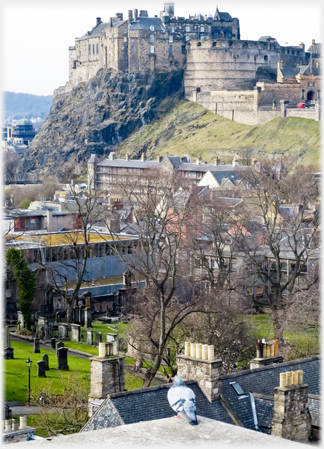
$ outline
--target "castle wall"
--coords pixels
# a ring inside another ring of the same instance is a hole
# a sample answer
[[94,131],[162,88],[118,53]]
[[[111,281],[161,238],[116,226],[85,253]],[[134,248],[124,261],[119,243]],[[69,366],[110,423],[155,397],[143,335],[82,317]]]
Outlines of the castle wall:
[[267,72],[276,73],[277,67],[277,63],[279,60],[278,45],[272,43],[248,41],[209,40],[207,41],[197,41],[187,44],[187,61],[184,81],[186,93],[198,89],[202,91],[229,90],[246,90],[253,89],[258,69],[262,68]]
[[258,92],[258,107],[271,106],[275,103],[276,107],[280,109],[280,100],[284,100],[289,101],[288,107],[295,107],[298,103],[302,101],[302,94],[301,89],[299,84],[278,84],[280,83],[273,84],[261,83],[257,83],[256,86],[259,87]]

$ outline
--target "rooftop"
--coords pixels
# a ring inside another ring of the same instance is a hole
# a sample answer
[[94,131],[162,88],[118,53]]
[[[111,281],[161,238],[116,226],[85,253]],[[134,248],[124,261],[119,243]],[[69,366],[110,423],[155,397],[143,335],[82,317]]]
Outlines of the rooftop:
[[92,446],[97,448],[118,447],[184,447],[219,447],[226,447],[230,445],[236,447],[271,447],[300,448],[305,447],[298,443],[281,439],[261,433],[202,417],[198,415],[198,426],[191,426],[183,419],[168,418],[126,425],[99,430],[90,431],[86,433],[79,433],[28,442],[15,443],[23,447],[51,445],[51,446],[72,445],[76,447],[84,446],[88,447]]

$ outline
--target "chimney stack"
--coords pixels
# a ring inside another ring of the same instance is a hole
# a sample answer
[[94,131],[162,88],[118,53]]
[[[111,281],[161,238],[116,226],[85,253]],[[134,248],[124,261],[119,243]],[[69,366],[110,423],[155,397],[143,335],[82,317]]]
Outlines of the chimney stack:
[[256,349],[256,358],[250,361],[250,369],[252,369],[270,365],[276,363],[283,363],[283,357],[278,354],[278,340],[274,340],[266,342],[265,340],[257,340]]
[[141,156],[141,160],[142,162],[146,161],[146,153],[143,152]]
[[96,26],[100,25],[102,22],[100,17],[97,17],[96,20]]
[[128,10],[128,25],[130,25],[130,24],[133,20],[133,14],[132,10]]
[[139,15],[140,17],[144,17],[147,18],[148,16],[148,11],[146,10],[140,10],[140,14]]
[[238,160],[236,156],[234,156],[232,164],[234,166],[238,166]]
[[135,21],[138,20],[138,9],[134,9],[134,19]]
[[312,39],[312,45],[315,45],[315,39]]
[[109,20],[110,28],[114,27],[113,26],[113,17],[110,17]]
[[220,160],[218,156],[214,158],[215,164],[217,167],[220,163]]
[[197,164],[201,164],[202,163],[202,159],[201,156],[197,156],[196,163]]
[[127,151],[125,158],[126,161],[129,161],[129,154]]
[[116,152],[111,152],[109,155],[109,159],[111,160],[115,160],[116,158]]
[[303,443],[308,443],[311,431],[311,416],[307,406],[308,396],[308,385],[303,383],[303,370],[296,370],[298,371],[280,373],[280,385],[274,389],[274,410],[271,429],[271,435]]
[[218,399],[220,394],[219,387],[219,383],[220,369],[222,365],[222,361],[214,358],[214,346],[196,343],[185,342],[185,355],[177,355],[177,367],[178,369],[177,374],[184,380],[196,380],[199,386],[209,401],[212,402]]
[[163,158],[163,156],[159,155],[157,157],[157,162],[160,163],[162,162]]
[[116,17],[120,20],[123,20],[123,13],[116,13]]

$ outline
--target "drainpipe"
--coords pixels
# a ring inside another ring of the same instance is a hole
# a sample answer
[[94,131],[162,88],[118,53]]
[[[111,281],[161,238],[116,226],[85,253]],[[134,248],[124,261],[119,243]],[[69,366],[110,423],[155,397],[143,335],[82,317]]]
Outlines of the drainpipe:
[[258,422],[257,415],[256,411],[255,402],[253,395],[251,392],[249,392],[251,404],[253,417],[254,425],[255,429],[259,431],[260,431],[259,427],[258,426]]

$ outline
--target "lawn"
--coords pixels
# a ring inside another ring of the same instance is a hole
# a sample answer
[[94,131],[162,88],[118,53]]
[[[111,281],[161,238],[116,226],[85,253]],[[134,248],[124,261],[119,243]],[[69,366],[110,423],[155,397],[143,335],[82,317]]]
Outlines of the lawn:
[[[32,360],[31,373],[31,391],[40,386],[45,386],[51,383],[54,390],[59,394],[62,392],[62,385],[60,381],[60,375],[66,376],[67,372],[57,370],[57,358],[54,350],[48,349],[42,349],[40,354],[33,354],[33,345],[12,341],[11,344],[14,349],[14,360],[4,360],[3,366],[5,391],[4,398],[7,401],[14,401],[27,402],[28,398],[28,369],[26,363],[28,357]],[[90,379],[90,361],[69,355],[68,360],[70,371],[78,371],[79,375],[81,379]],[[45,353],[49,355],[49,363],[50,371],[46,371],[46,378],[37,378],[37,361],[40,361]]]

